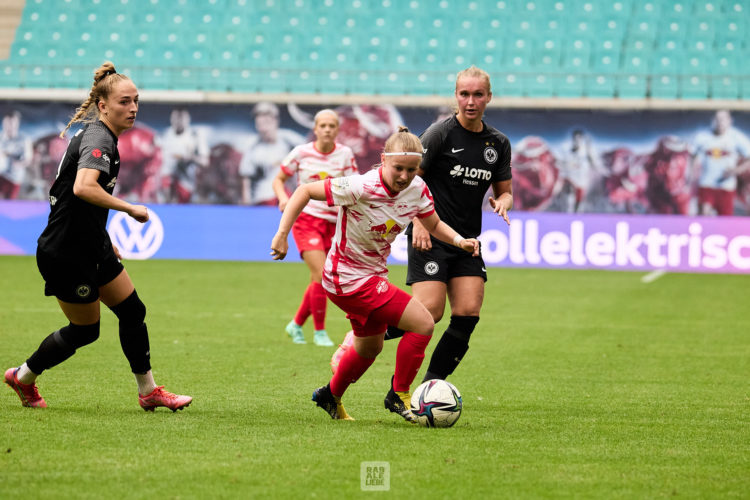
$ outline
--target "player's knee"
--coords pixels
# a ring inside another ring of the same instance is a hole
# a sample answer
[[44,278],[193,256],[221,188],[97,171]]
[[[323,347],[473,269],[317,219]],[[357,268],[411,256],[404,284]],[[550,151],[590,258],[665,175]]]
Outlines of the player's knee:
[[110,308],[118,318],[122,326],[131,327],[135,327],[139,326],[144,322],[146,315],[146,307],[140,299],[136,291],[134,290],[131,295],[120,303]]
[[88,325],[77,325],[72,323],[58,331],[60,336],[64,342],[74,349],[77,349],[92,343],[98,339],[100,332],[100,323],[98,320],[96,323]]
[[479,316],[462,316],[452,315],[451,318],[450,323],[446,332],[458,338],[468,341],[476,326],[479,320]]

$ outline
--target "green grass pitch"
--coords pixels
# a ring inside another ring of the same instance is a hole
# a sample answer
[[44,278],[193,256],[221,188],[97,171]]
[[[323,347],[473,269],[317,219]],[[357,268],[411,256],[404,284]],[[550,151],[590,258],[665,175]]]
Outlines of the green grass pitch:
[[[50,406],[45,411],[22,408],[16,395],[4,385],[0,393],[0,498],[484,498],[750,498],[750,276],[667,274],[649,284],[641,281],[643,273],[490,268],[483,313],[465,360],[450,380],[462,391],[465,412],[451,429],[415,428],[382,408],[394,364],[396,343],[389,343],[371,369],[345,395],[345,405],[356,422],[333,421],[310,401],[312,390],[328,381],[331,348],[292,344],[284,332],[309,278],[304,264],[174,261],[126,262],[126,266],[147,306],[154,376],[166,389],[193,395],[194,403],[184,411],[145,413],[137,404],[135,383],[119,347],[115,317],[104,308],[101,339],[39,378],[40,391]],[[33,257],[0,257],[0,357],[3,369],[22,363],[48,333],[65,324],[54,298],[45,298]],[[360,465],[369,461],[389,463],[390,492],[362,491]],[[349,328],[343,313],[329,303],[328,331],[337,342]],[[395,266],[390,279],[402,287],[406,269]],[[310,322],[304,327],[309,340],[312,334]],[[435,330],[445,330],[446,319]]]

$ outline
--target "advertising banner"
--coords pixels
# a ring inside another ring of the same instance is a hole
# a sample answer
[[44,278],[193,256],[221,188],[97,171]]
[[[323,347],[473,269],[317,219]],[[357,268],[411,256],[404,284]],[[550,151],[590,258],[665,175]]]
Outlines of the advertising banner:
[[[483,258],[487,266],[625,270],[660,270],[686,272],[750,273],[750,217],[712,217],[537,213],[513,211],[511,226],[492,213],[485,213],[481,237]],[[150,258],[270,261],[270,242],[277,229],[280,213],[276,207],[266,207],[151,205],[149,209],[151,220],[143,225],[119,212],[112,213],[108,225],[109,235],[125,259],[145,259]],[[36,239],[46,224],[48,205],[43,202],[0,202],[0,254],[33,255],[36,248]],[[390,263],[406,263],[406,238],[401,234],[392,247]],[[287,261],[301,261],[292,237]]]

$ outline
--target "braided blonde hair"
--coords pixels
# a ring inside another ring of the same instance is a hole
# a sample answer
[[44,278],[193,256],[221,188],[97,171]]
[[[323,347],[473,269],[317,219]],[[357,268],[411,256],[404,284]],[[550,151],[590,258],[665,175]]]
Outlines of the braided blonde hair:
[[85,123],[95,121],[99,116],[99,110],[98,105],[99,101],[107,99],[116,83],[129,79],[126,75],[117,73],[113,63],[109,61],[105,61],[101,66],[94,71],[94,81],[88,97],[77,109],[75,113],[65,128],[60,134],[62,138],[73,123],[80,122]]

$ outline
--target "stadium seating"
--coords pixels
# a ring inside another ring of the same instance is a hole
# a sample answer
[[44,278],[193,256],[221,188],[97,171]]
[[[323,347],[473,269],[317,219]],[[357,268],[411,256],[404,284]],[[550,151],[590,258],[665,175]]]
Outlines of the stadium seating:
[[444,76],[474,63],[496,76],[497,92],[513,96],[542,97],[590,97],[720,99],[745,98],[750,85],[744,63],[750,54],[750,8],[742,0],[521,0],[517,1],[457,0],[215,0],[28,0],[7,61],[0,61],[0,85],[7,87],[50,88],[88,88],[91,68],[107,58],[128,69],[142,88],[234,92],[414,95],[444,94],[449,86]]

